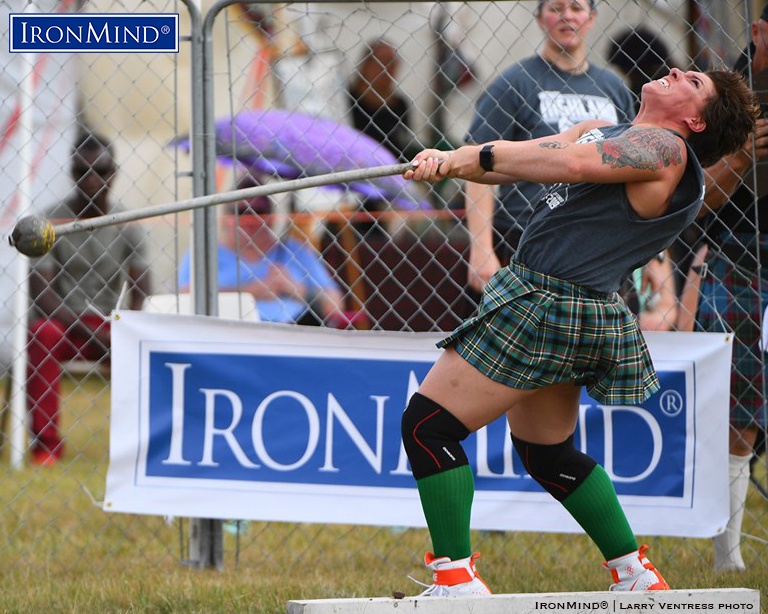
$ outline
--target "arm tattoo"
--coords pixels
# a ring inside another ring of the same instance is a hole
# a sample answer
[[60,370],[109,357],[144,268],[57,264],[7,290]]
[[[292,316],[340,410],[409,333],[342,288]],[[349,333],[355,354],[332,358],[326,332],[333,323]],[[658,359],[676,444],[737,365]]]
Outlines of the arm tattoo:
[[555,141],[551,141],[547,142],[543,142],[538,145],[542,148],[549,149],[564,149],[568,147],[571,143],[567,142]]
[[631,128],[617,138],[597,142],[597,147],[602,156],[602,162],[612,168],[629,167],[646,170],[656,170],[673,165],[682,163],[682,145],[679,141],[670,131],[659,128]]

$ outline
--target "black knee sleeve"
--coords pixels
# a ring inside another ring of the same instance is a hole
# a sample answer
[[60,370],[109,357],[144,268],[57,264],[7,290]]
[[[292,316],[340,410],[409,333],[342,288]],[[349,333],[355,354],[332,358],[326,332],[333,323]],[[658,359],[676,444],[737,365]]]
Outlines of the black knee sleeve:
[[419,393],[414,393],[402,417],[401,430],[404,447],[410,462],[413,474],[416,480],[468,464],[468,460],[460,443],[471,433],[459,420],[437,403]]
[[548,492],[558,501],[562,501],[576,489],[588,476],[597,463],[592,458],[577,450],[573,444],[573,435],[560,444],[549,445],[529,443],[519,439],[511,434],[513,444],[528,473]]

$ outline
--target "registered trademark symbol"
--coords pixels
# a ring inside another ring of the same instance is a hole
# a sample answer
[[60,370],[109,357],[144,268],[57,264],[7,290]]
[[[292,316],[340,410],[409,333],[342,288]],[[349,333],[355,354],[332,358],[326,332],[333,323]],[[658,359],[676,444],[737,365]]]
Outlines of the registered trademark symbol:
[[165,35],[169,34],[170,30],[171,31],[169,26],[168,25],[164,25],[162,26],[161,27],[161,32]]
[[683,410],[683,399],[680,393],[674,390],[667,390],[660,395],[659,402],[661,411],[666,415],[672,417],[677,415]]

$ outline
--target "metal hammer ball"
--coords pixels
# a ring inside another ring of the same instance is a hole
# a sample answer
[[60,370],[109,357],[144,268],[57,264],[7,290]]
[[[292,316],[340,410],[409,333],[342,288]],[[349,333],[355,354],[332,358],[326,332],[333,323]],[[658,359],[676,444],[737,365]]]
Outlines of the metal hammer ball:
[[55,229],[51,223],[46,217],[39,215],[32,215],[21,218],[16,224],[9,238],[10,245],[14,247],[21,253],[29,257],[36,258],[44,255],[50,251],[54,244],[56,236]]

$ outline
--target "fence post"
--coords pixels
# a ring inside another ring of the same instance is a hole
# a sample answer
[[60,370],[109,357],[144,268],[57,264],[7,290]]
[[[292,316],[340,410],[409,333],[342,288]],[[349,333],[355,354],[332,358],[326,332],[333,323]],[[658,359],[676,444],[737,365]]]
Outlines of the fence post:
[[[193,177],[193,196],[201,196],[213,193],[215,186],[213,179],[215,161],[207,161],[207,148],[204,137],[207,123],[206,100],[206,89],[210,87],[211,81],[204,78],[210,59],[205,57],[211,48],[207,45],[207,36],[203,29],[202,20],[198,9],[192,6],[192,0],[188,0],[191,16],[191,65],[192,77],[191,98],[192,122],[190,137]],[[218,303],[216,299],[218,286],[217,279],[215,210],[211,208],[194,210],[192,218],[193,305],[195,314],[217,315]],[[213,519],[190,518],[188,565],[202,569],[214,567],[223,570],[223,521]]]

